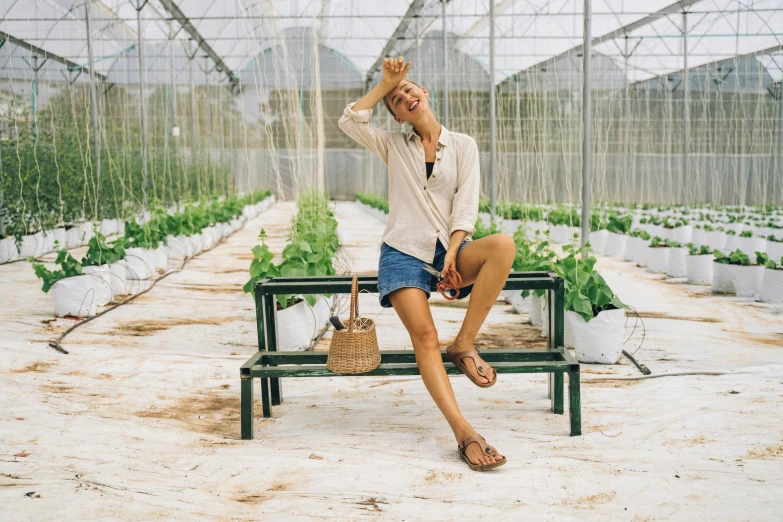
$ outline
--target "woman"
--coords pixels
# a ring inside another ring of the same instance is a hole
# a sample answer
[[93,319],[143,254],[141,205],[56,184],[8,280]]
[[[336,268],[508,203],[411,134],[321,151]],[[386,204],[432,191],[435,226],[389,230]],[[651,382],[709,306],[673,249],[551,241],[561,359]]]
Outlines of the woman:
[[[458,298],[471,297],[461,330],[447,350],[447,357],[478,386],[489,387],[497,381],[495,372],[474,350],[475,337],[505,283],[515,256],[515,244],[509,236],[498,234],[471,241],[478,212],[479,190],[479,157],[477,145],[470,136],[449,131],[438,123],[428,104],[428,91],[404,78],[411,65],[400,59],[383,59],[383,80],[357,102],[348,105],[339,121],[340,128],[383,160],[389,167],[389,218],[384,232],[379,266],[378,287],[382,307],[393,306],[410,335],[420,373],[426,387],[453,430],[461,457],[474,470],[492,469],[506,463],[506,459],[484,440],[461,414],[444,367],[437,333],[428,304],[429,293],[436,289],[437,278],[423,270],[424,263],[431,264],[446,280],[459,281],[454,272],[461,276]],[[409,122],[414,129],[410,132],[388,132],[368,124],[371,111],[381,99],[397,123]]]

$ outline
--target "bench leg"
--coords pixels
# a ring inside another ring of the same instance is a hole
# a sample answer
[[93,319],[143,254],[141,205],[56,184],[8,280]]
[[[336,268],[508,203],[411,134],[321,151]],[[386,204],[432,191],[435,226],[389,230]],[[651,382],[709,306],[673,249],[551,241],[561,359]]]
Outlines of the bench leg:
[[248,440],[253,439],[253,423],[254,419],[253,410],[253,399],[252,378],[241,378],[241,404],[240,408],[241,412],[241,438],[244,440]]
[[271,417],[270,390],[269,387],[269,381],[272,379],[265,378],[261,378],[262,407],[263,413],[263,417],[267,418]]
[[549,373],[549,396],[551,403],[551,409],[554,414],[564,414],[564,376],[562,372]]
[[580,384],[580,372],[569,372],[569,405],[570,427],[570,432],[571,436],[577,436],[581,435],[581,407]]

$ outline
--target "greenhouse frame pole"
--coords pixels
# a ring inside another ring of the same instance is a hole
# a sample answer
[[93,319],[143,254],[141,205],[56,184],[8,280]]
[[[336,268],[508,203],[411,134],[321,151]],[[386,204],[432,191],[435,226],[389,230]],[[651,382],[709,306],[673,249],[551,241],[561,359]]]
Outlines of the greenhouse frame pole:
[[[446,4],[446,0],[441,0],[442,8],[442,18],[443,28],[442,41],[443,49],[444,71],[444,81],[443,104],[444,108],[443,112],[444,118],[444,123],[447,128],[450,126],[449,115],[449,79],[450,71],[448,55],[447,19]],[[490,13],[492,13],[494,9],[494,2],[490,1]],[[490,38],[492,42],[492,28],[489,29],[491,34]]]
[[[778,136],[777,164],[778,183],[773,185],[773,197],[779,186],[781,185],[780,180],[783,176],[783,79],[778,84],[778,106],[779,110],[778,117],[778,127],[777,131]],[[783,199],[779,195],[778,199]]]
[[138,3],[137,12],[137,49],[139,68],[139,85],[140,107],[141,136],[142,148],[142,179],[143,177],[142,191],[145,208],[147,203],[147,197],[146,190],[148,183],[147,144],[146,109],[144,95],[145,72],[144,65],[144,54],[142,29],[141,12],[147,3],[147,0],[143,0]]
[[420,51],[421,47],[420,22],[418,15],[416,15],[416,22],[415,26],[416,34],[416,76],[417,80],[421,85],[422,81],[422,68]]
[[100,134],[99,128],[98,101],[95,80],[94,67],[95,69],[91,25],[91,9],[90,4],[92,0],[85,0],[85,17],[87,37],[87,42],[89,73],[91,116],[93,131],[93,154],[95,166],[96,180],[96,202],[98,198],[100,189],[101,167]]
[[589,239],[591,207],[591,174],[590,170],[591,164],[591,122],[590,118],[591,112],[591,52],[592,48],[591,25],[591,0],[584,0],[584,9],[583,20],[584,24],[583,35],[583,96],[582,111],[583,129],[582,152],[582,202],[581,225],[581,245],[583,248]]
[[[173,129],[178,126],[177,119],[177,105],[175,75],[175,67],[174,52],[173,41],[172,41],[170,62],[171,70],[171,77],[172,93],[171,97],[172,103],[172,137],[176,138]],[[166,130],[169,132],[169,129]]]
[[689,204],[689,199],[687,193],[688,165],[689,161],[689,131],[690,127],[689,86],[688,55],[688,13],[684,10],[682,14],[683,24],[683,91],[684,95],[683,118],[683,160],[681,190],[681,196],[685,204]]
[[624,162],[622,178],[623,182],[623,202],[627,209],[629,202],[630,166],[630,84],[628,75],[629,71],[629,66],[628,62],[630,57],[629,50],[629,38],[626,33],[625,38],[624,89]]
[[496,103],[496,95],[494,79],[495,67],[495,21],[494,17],[495,13],[495,0],[490,0],[489,21],[489,42],[490,46],[489,51],[489,82],[490,90],[489,94],[490,116],[490,163],[491,185],[491,217],[493,224],[496,215],[497,197],[497,182],[496,178],[497,154]]

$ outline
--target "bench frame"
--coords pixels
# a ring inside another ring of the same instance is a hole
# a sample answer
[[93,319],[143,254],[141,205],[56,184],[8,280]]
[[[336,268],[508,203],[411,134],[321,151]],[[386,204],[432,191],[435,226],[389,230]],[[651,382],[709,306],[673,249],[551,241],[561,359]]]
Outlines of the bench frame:
[[[419,375],[413,350],[393,351],[382,351],[381,365],[373,371],[360,374],[338,374],[326,369],[327,352],[278,352],[276,294],[321,294],[350,293],[352,275],[315,277],[277,277],[260,280],[254,286],[259,351],[240,367],[241,399],[241,439],[253,439],[254,411],[253,378],[261,381],[262,408],[264,418],[271,417],[271,406],[281,404],[283,400],[281,377],[304,377],[406,375]],[[546,290],[548,325],[547,348],[543,350],[516,349],[486,350],[480,355],[499,373],[549,373],[548,394],[551,401],[551,411],[556,414],[564,414],[564,374],[568,372],[570,433],[573,437],[581,434],[580,365],[563,346],[564,324],[564,286],[562,278],[553,272],[511,272],[503,290]],[[358,289],[377,294],[377,276],[358,276]],[[445,369],[448,374],[460,374],[459,369],[446,359],[443,351]]]

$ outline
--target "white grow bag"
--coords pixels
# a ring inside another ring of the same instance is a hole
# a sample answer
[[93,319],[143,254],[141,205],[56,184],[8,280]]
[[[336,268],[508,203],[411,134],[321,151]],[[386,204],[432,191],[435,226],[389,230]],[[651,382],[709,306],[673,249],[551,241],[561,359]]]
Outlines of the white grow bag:
[[82,270],[84,274],[100,280],[100,282],[94,280],[95,294],[95,299],[96,305],[101,306],[105,305],[111,302],[113,295],[111,283],[111,275],[108,264],[104,265],[96,266],[85,266]]
[[9,261],[15,260],[18,254],[18,249],[17,251],[13,236],[8,238],[0,239],[0,265]]
[[734,276],[734,286],[735,294],[739,297],[759,297],[765,269],[762,265],[754,266],[750,266],[730,265],[733,270]]
[[574,343],[577,360],[584,363],[592,363],[613,364],[617,362],[622,354],[623,345],[624,327],[626,320],[624,309],[603,311],[586,323],[579,314],[572,312],[567,312],[567,319],[573,329]]
[[531,309],[531,300],[530,295],[526,298],[522,296],[522,290],[513,290],[508,298],[512,308],[512,311],[517,314],[529,314]]
[[149,250],[141,248],[128,248],[126,251],[126,276],[128,280],[146,280],[151,278],[155,271],[154,264],[149,254]]
[[668,269],[669,247],[654,247],[648,246],[646,258],[647,262],[647,271],[653,273],[666,273]]
[[101,281],[99,278],[88,275],[83,275],[58,280],[52,287],[52,291],[56,317],[63,317],[69,316],[78,317],[91,317],[96,315],[97,305],[95,296],[96,290],[95,286],[97,282]]
[[781,263],[781,257],[783,257],[783,242],[770,241],[768,240],[766,244],[766,252],[769,257],[779,264]]
[[281,351],[303,351],[309,349],[311,339],[313,338],[315,329],[314,313],[304,299],[298,303],[285,309],[277,311],[278,335],[278,349]]
[[690,255],[686,256],[686,269],[687,283],[698,285],[711,284],[713,277],[713,265],[714,257],[711,253],[707,255]]
[[762,286],[760,294],[760,299],[762,302],[775,303],[783,303],[783,270],[777,269],[765,269],[762,282]]
[[678,248],[670,248],[668,263],[667,275],[678,278],[687,276],[687,271],[686,258],[688,254],[688,249],[683,247]]
[[623,259],[627,245],[628,236],[624,234],[620,234],[608,232],[608,235],[605,250],[607,256]]
[[593,232],[590,232],[589,238],[593,253],[600,255],[604,255],[606,251],[606,247],[608,239],[609,231],[605,229]]
[[532,326],[538,326],[542,325],[542,300],[538,295],[532,294],[529,299],[529,315]]
[[719,293],[734,293],[734,282],[733,278],[734,274],[731,270],[731,265],[723,263],[720,263],[713,261],[713,274],[711,286],[712,292]]
[[699,228],[694,228],[693,230],[691,242],[696,246],[700,246],[706,244],[706,233],[703,229]]

